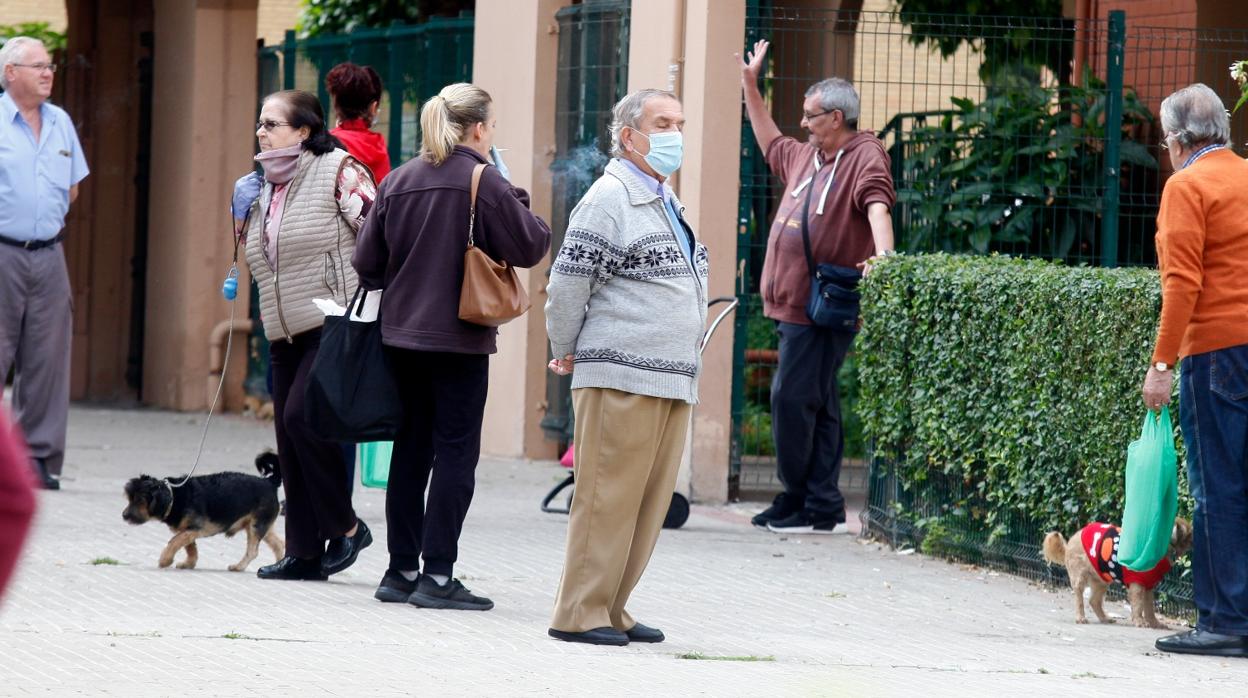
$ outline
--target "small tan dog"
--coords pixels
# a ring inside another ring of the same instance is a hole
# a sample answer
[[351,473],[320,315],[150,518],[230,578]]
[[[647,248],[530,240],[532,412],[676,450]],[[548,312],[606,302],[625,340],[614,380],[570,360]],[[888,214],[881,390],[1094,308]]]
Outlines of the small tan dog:
[[1042,548],[1044,560],[1067,568],[1074,597],[1077,624],[1088,623],[1084,609],[1084,589],[1091,588],[1089,603],[1100,623],[1115,623],[1103,610],[1104,597],[1110,583],[1118,580],[1127,586],[1132,621],[1135,626],[1162,629],[1168,628],[1156,618],[1154,589],[1171,567],[1172,561],[1187,552],[1192,544],[1192,526],[1183,518],[1176,518],[1167,555],[1155,568],[1143,572],[1128,569],[1117,563],[1119,529],[1109,524],[1096,523],[1090,524],[1067,540],[1056,530],[1045,535]]

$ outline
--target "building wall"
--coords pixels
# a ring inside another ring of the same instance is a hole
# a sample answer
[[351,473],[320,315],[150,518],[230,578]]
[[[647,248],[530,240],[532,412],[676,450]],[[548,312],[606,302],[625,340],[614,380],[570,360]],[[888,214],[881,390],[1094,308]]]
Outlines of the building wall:
[[30,22],[47,22],[53,31],[64,32],[68,22],[66,6],[65,2],[53,0],[3,0],[0,4],[0,25],[9,25]]
[[[498,119],[497,144],[508,149],[505,156],[514,184],[530,193],[532,210],[548,222],[551,216],[552,196],[550,168],[555,150],[555,96],[558,37],[555,14],[565,0],[538,0],[518,4],[510,0],[477,0],[474,34],[474,82],[491,94]],[[482,448],[485,453],[510,457],[555,458],[556,443],[545,439],[539,423],[544,415],[547,347],[543,309],[549,257],[520,275],[533,303],[530,312],[499,329],[497,354],[491,357],[489,394],[484,417]]]
[[303,0],[259,0],[257,11],[257,37],[264,40],[265,45],[279,44],[283,39],[285,30],[294,29],[298,19]]
[[[53,31],[64,32],[69,23],[65,2],[56,0],[2,0],[0,4],[0,25],[8,25],[29,22],[47,22]],[[303,0],[258,0],[256,36],[269,44],[281,42],[286,30],[295,28]]]
[[910,32],[892,13],[892,0],[864,0],[862,20],[858,24],[854,39],[856,43],[851,80],[859,92],[862,104],[859,128],[880,131],[896,113],[946,110],[952,108],[951,97],[963,97],[978,101],[984,94],[977,75],[981,58],[965,45],[945,59],[936,50],[910,43]]

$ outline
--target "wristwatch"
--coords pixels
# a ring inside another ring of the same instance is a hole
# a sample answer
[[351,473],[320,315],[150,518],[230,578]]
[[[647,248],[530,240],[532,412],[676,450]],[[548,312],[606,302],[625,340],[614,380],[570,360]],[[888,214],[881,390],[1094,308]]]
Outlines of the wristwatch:
[[1161,372],[1165,372],[1170,370],[1170,366],[1164,362],[1156,362],[1153,366],[1157,371]]

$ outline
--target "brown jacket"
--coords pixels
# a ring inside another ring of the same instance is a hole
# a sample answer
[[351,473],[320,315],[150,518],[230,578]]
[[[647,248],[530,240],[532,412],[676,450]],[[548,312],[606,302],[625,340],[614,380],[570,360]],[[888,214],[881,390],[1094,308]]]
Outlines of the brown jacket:
[[878,138],[867,132],[860,132],[845,145],[837,162],[822,162],[817,174],[815,170],[816,147],[789,137],[776,138],[770,145],[766,156],[768,165],[785,186],[770,232],[762,274],[761,287],[765,316],[782,322],[809,325],[805,310],[810,292],[810,274],[804,251],[800,218],[808,187],[815,186],[807,213],[814,264],[828,263],[850,268],[874,255],[874,245],[866,208],[876,201],[892,207],[895,197],[888,156]]

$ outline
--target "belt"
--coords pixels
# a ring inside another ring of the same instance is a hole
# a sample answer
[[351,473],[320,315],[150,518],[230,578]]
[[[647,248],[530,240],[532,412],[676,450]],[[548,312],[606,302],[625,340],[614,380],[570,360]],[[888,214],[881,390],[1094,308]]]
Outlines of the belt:
[[36,240],[17,240],[0,235],[0,243],[25,249],[31,251],[53,246],[61,242],[65,238],[63,233],[50,239]]

